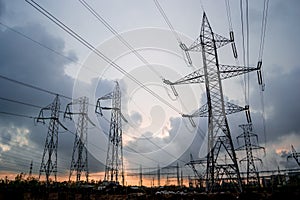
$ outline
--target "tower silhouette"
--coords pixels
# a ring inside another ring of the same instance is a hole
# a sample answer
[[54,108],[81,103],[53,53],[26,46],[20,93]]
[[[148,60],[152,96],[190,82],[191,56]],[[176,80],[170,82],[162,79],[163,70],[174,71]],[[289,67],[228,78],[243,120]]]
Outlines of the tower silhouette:
[[[240,193],[242,190],[242,186],[239,168],[228,122],[227,115],[242,111],[247,109],[226,101],[225,103],[222,86],[222,80],[250,72],[259,70],[260,68],[255,68],[238,66],[222,65],[219,62],[218,53],[217,49],[234,42],[233,34],[230,34],[230,40],[213,32],[205,12],[204,11],[200,35],[190,47],[187,47],[184,43],[179,46],[184,50],[187,55],[189,51],[202,52],[203,67],[174,82],[167,80],[163,82],[170,85],[174,91],[174,85],[184,84],[205,83],[207,103],[198,109],[197,111],[190,115],[183,115],[183,117],[188,117],[192,122],[192,117],[208,117],[208,138],[206,164],[206,190],[210,192],[218,189],[223,181],[230,181]],[[221,151],[227,159],[224,163],[224,158],[220,158],[220,153]]]
[[[106,160],[105,175],[105,180],[107,181],[119,183],[119,179],[121,178],[123,186],[125,182],[124,177],[123,154],[122,131],[121,117],[125,121],[126,121],[121,112],[121,93],[120,88],[118,82],[116,82],[116,85],[113,91],[107,94],[100,98],[98,98],[95,110],[96,113],[103,115],[102,110],[111,110],[111,116],[109,132],[108,139],[108,147]],[[112,107],[105,107],[101,106],[100,102],[104,100],[112,100]]]

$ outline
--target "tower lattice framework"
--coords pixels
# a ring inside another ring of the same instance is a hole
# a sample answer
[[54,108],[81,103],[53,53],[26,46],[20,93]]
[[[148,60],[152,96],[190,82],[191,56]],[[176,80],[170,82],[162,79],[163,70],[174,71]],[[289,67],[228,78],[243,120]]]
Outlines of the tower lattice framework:
[[[263,149],[264,151],[264,148],[257,145],[258,141],[258,137],[257,135],[253,133],[253,129],[251,121],[246,124],[239,125],[239,127],[243,129],[243,133],[236,138],[239,139],[243,138],[244,140],[244,144],[235,150],[240,151],[245,151],[247,156],[240,160],[240,162],[246,162],[247,166],[247,184],[249,185],[253,185],[259,187],[260,185],[259,175],[255,162],[258,161],[263,162],[260,158],[253,156],[253,150],[258,149]],[[256,141],[253,140],[255,139]]]
[[[118,183],[121,177],[122,183],[124,186],[124,177],[123,154],[122,131],[121,119],[125,120],[121,112],[121,93],[120,88],[118,82],[116,82],[116,85],[113,91],[107,94],[100,98],[98,98],[96,106],[95,112],[102,115],[102,110],[111,110],[111,116],[109,132],[108,139],[108,147],[106,160],[105,175],[105,180],[107,181],[114,182]],[[104,100],[112,100],[112,107],[104,107],[100,105],[100,102]]]
[[[213,32],[205,13],[203,15],[200,35],[190,47],[186,47],[185,43],[179,46],[188,54],[189,51],[202,52],[203,67],[174,82],[168,80],[164,80],[165,83],[175,87],[173,85],[199,83],[205,83],[206,91],[207,103],[198,109],[197,111],[190,115],[183,115],[183,117],[189,117],[192,121],[192,117],[208,117],[208,139],[206,177],[206,190],[209,192],[216,190],[220,187],[223,181],[230,181],[240,193],[242,190],[242,186],[240,174],[235,151],[226,115],[242,111],[246,109],[246,108],[224,101],[222,85],[222,80],[230,78],[253,71],[259,70],[261,68],[256,68],[239,66],[221,65],[219,62],[217,49],[226,45],[234,42],[233,34],[230,34],[230,40]],[[220,152],[224,152],[226,158],[227,156],[226,163],[219,155]]]
[[[69,181],[70,181],[74,171],[75,173],[76,171],[76,182],[80,182],[82,173],[85,173],[86,182],[88,182],[89,173],[88,168],[88,156],[87,145],[88,121],[90,121],[88,117],[88,107],[89,101],[87,97],[81,97],[79,98],[74,100],[70,103],[67,105],[66,110],[63,116],[72,119],[72,115],[78,115],[76,128],[76,132],[75,139],[73,147],[71,164],[70,168]],[[70,107],[76,104],[80,105],[79,106],[78,112],[72,112]]]
[[[45,143],[42,160],[39,172],[39,180],[43,172],[44,173],[45,173],[46,178],[46,182],[49,183],[50,181],[50,176],[53,172],[54,176],[54,181],[58,180],[57,179],[57,158],[58,136],[58,131],[60,123],[59,122],[59,115],[60,103],[58,95],[57,94],[53,102],[47,106],[41,109],[39,115],[36,122],[40,122],[45,124],[45,120],[49,120],[48,130]],[[50,111],[50,117],[45,117],[45,111]]]

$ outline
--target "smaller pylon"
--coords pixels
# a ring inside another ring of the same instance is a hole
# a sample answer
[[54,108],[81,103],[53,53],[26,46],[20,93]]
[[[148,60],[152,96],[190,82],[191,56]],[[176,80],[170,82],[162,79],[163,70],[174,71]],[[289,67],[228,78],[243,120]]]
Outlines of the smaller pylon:
[[[123,187],[125,182],[124,176],[123,155],[122,129],[121,118],[126,122],[128,121],[124,117],[121,112],[121,91],[118,82],[116,82],[116,85],[113,91],[107,94],[102,97],[98,98],[96,105],[95,112],[103,116],[102,110],[111,110],[111,115],[110,128],[108,138],[108,147],[106,160],[105,175],[105,181],[119,183],[119,179],[121,178]],[[104,107],[100,105],[100,102],[104,100],[112,100],[112,107]]]
[[[88,121],[94,126],[95,126],[93,122],[88,118],[88,98],[86,97],[81,97],[79,98],[74,100],[70,103],[67,105],[66,110],[64,114],[64,118],[67,118],[72,119],[72,115],[76,115],[75,114],[79,115],[78,118],[77,122],[75,139],[73,149],[72,158],[69,177],[69,182],[71,179],[72,174],[75,170],[76,172],[76,182],[80,182],[82,172],[85,172],[86,180],[87,183],[89,174],[88,169],[88,162],[87,141],[87,131]],[[76,104],[80,105],[79,106],[78,112],[71,112],[71,110],[70,106]]]
[[[66,129],[59,121],[59,114],[60,104],[59,97],[57,94],[53,102],[49,105],[43,108],[42,108],[36,121],[45,124],[45,120],[50,120],[48,128],[48,131],[45,144],[42,160],[39,173],[39,180],[40,178],[42,173],[45,172],[47,185],[50,181],[50,176],[53,172],[54,176],[54,180],[56,181],[57,177],[57,155],[58,137],[58,133],[59,125],[60,125],[65,129]],[[45,113],[44,112],[46,111],[50,111],[50,117],[44,117]]]
[[[238,126],[243,129],[243,133],[237,137],[237,141],[238,140],[243,137],[244,141],[244,145],[243,145],[236,149],[236,151],[240,151],[244,150],[246,153],[246,157],[240,160],[240,164],[242,162],[247,162],[247,184],[249,185],[253,185],[259,187],[260,187],[259,174],[259,173],[255,164],[255,161],[258,161],[262,163],[261,159],[254,156],[252,151],[254,150],[263,149],[264,151],[264,147],[261,147],[254,143],[258,143],[258,137],[257,135],[253,133],[253,131],[249,110],[248,111],[247,109],[246,114],[248,122],[249,123],[240,125]],[[257,139],[254,142],[253,138]]]
[[294,158],[294,159],[297,163],[300,168],[300,162],[299,157],[300,159],[300,153],[296,152],[296,151],[293,145],[291,145],[291,153],[292,154],[288,155],[287,160],[290,158]]

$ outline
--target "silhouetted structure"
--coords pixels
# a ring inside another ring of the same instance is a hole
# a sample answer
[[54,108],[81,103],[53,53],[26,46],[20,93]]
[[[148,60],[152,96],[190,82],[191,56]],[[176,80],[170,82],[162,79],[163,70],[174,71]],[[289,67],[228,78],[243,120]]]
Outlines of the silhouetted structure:
[[[203,68],[197,70],[174,82],[170,82],[169,80],[164,80],[165,83],[171,85],[174,92],[174,85],[198,83],[205,83],[207,100],[207,103],[191,115],[183,115],[183,117],[188,117],[192,122],[192,117],[208,117],[208,151],[207,158],[206,181],[206,189],[208,192],[216,190],[224,179],[233,183],[240,193],[242,189],[241,179],[235,151],[232,140],[227,118],[226,115],[238,112],[245,110],[245,108],[224,101],[222,85],[222,80],[250,72],[259,70],[261,68],[255,68],[236,66],[223,65],[219,64],[217,49],[227,44],[234,42],[233,32],[230,32],[230,40],[213,32],[205,13],[203,14],[202,25],[200,35],[192,45],[188,47],[184,44],[179,45],[187,54],[190,51],[202,52]],[[229,160],[230,161],[225,163],[219,156],[219,152],[224,152]],[[236,51],[233,47],[234,56],[236,57]]]
[[[71,119],[72,119],[72,115],[78,115],[77,123],[76,128],[76,132],[74,144],[73,148],[71,164],[70,169],[69,180],[70,182],[72,174],[75,170],[76,172],[76,182],[79,182],[81,178],[81,175],[84,171],[86,179],[87,183],[88,181],[89,172],[88,169],[88,162],[87,141],[87,131],[88,121],[94,125],[89,119],[88,116],[88,98],[86,97],[81,97],[79,98],[74,100],[70,103],[67,105],[65,113],[64,112],[64,117]],[[70,106],[75,105],[75,104],[79,105],[79,107],[78,112],[71,112],[71,110]]]
[[[59,115],[60,103],[58,95],[57,94],[53,102],[49,105],[41,109],[41,110],[37,119],[37,122],[40,122],[45,124],[45,120],[50,120],[48,128],[43,155],[41,164],[39,172],[39,180],[40,178],[42,173],[44,172],[45,174],[47,183],[49,183],[49,178],[52,172],[54,175],[54,179],[56,182],[57,176],[57,157],[58,135],[58,131],[60,123],[59,120]],[[50,111],[50,117],[44,117],[44,112],[46,111]]]
[[[126,121],[122,115],[121,110],[121,93],[118,82],[116,82],[116,85],[113,91],[107,94],[100,98],[98,98],[96,106],[95,112],[103,116],[102,110],[111,110],[111,114],[110,127],[108,141],[108,147],[106,160],[105,177],[105,181],[109,181],[119,183],[119,176],[121,176],[122,184],[123,186],[125,182],[124,177],[123,154],[122,133],[122,129],[121,118]],[[104,107],[100,105],[100,102],[104,100],[112,100],[112,107]]]

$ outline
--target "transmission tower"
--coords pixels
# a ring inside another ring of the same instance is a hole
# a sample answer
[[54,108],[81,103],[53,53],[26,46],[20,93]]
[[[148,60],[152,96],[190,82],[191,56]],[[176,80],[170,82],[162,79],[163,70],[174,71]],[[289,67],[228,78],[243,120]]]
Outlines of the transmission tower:
[[292,158],[294,158],[300,168],[300,163],[299,159],[300,157],[300,153],[296,152],[295,147],[294,149],[293,145],[291,145],[291,153],[292,154],[288,155],[287,159]]
[[[197,83],[205,83],[206,89],[207,104],[203,106],[194,113],[190,115],[183,115],[183,117],[189,117],[190,121],[194,117],[208,117],[208,151],[207,158],[206,181],[206,190],[209,192],[217,189],[224,180],[230,180],[241,193],[242,189],[241,179],[235,152],[226,115],[238,112],[245,110],[245,108],[224,101],[222,85],[222,80],[230,78],[253,71],[259,70],[260,68],[254,68],[238,66],[221,65],[218,58],[217,49],[235,41],[231,32],[230,35],[230,40],[213,32],[205,13],[203,15],[200,35],[189,48],[184,45],[179,45],[186,53],[190,51],[202,52],[203,65],[203,69],[199,69],[174,82],[170,82],[169,80],[164,80],[164,83],[171,85],[174,89],[174,85]],[[219,152],[225,152],[231,163],[225,163],[219,157]],[[236,49],[232,50],[236,53]],[[226,151],[221,151],[222,148]],[[225,176],[228,178],[223,178]]]
[[[60,103],[58,95],[57,94],[53,102],[49,105],[41,109],[38,117],[37,118],[37,122],[41,122],[41,123],[45,124],[45,120],[50,120],[48,128],[48,131],[46,139],[45,144],[42,160],[39,173],[39,180],[40,178],[42,173],[45,172],[47,185],[49,183],[50,179],[49,179],[52,172],[54,175],[54,179],[56,182],[57,174],[57,155],[58,137],[58,133],[59,125],[61,125],[59,121],[59,115]],[[50,117],[44,117],[44,112],[49,110],[51,114]]]
[[253,129],[249,110],[247,108],[246,113],[248,123],[246,124],[239,125],[239,127],[243,129],[243,133],[237,137],[237,140],[242,139],[243,137],[244,141],[244,145],[243,145],[236,149],[236,151],[245,151],[246,153],[246,157],[240,160],[240,162],[246,162],[247,164],[247,184],[250,185],[250,184],[255,186],[260,187],[259,174],[255,165],[255,161],[259,161],[262,163],[261,159],[254,156],[253,155],[253,150],[257,150],[260,149],[264,150],[264,147],[261,147],[257,145],[258,141],[258,137],[257,135],[253,133]]
[[[94,124],[89,120],[88,115],[88,98],[86,97],[80,97],[80,98],[73,100],[71,103],[67,104],[64,116],[66,118],[72,119],[72,115],[78,115],[77,123],[76,128],[76,132],[74,144],[73,149],[72,158],[69,177],[69,182],[71,179],[72,175],[75,170],[76,172],[76,182],[79,182],[81,178],[81,174],[85,171],[86,181],[87,183],[89,174],[88,169],[88,159],[87,144],[88,120],[93,126]],[[76,104],[80,105],[79,106],[78,112],[71,112],[71,108],[69,107]]]
[[[106,160],[105,177],[105,181],[116,182],[114,183],[119,183],[119,176],[121,176],[122,181],[122,185],[124,185],[124,179],[123,156],[122,132],[121,117],[126,123],[126,119],[123,116],[121,112],[121,93],[118,82],[116,82],[116,85],[113,91],[109,93],[98,99],[96,105],[95,112],[103,116],[102,110],[111,110],[111,117],[109,134],[108,143],[108,147]],[[104,100],[112,100],[112,107],[104,107],[100,105],[100,102]]]

